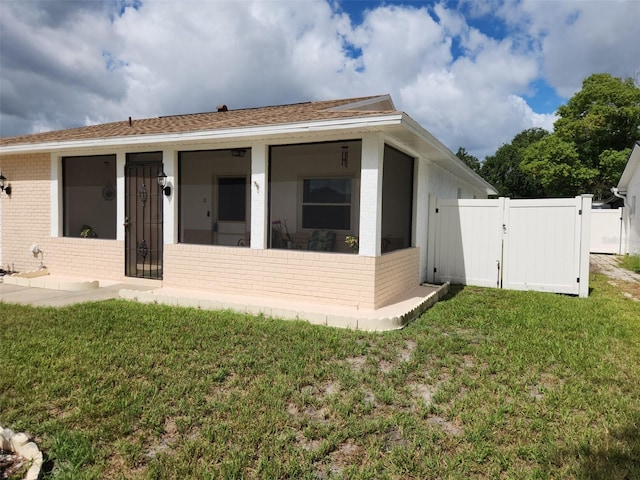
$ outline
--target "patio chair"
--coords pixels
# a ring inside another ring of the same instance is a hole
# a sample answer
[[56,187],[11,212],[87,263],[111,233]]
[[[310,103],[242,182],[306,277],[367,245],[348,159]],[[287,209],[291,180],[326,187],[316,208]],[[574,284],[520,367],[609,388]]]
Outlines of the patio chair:
[[308,246],[308,250],[323,251],[334,251],[334,247],[336,235],[335,231],[327,230],[314,230],[311,234],[309,238]]

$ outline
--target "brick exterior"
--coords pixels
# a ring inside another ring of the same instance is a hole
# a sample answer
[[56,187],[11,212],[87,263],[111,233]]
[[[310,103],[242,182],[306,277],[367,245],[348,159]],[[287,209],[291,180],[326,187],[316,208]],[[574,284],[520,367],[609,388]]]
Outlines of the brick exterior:
[[[289,250],[269,250],[216,246],[175,244],[164,246],[164,286],[207,290],[225,293],[245,294],[249,291],[256,295],[366,309],[380,308],[396,297],[419,284],[419,249],[413,248],[392,252],[379,257],[367,257],[344,253],[323,253]],[[99,279],[124,280],[124,242],[114,240],[50,237],[50,154],[4,155],[2,162],[3,173],[12,185],[12,196],[2,195],[2,267],[6,269],[8,265],[19,271],[37,270],[41,258],[35,258],[30,251],[31,244],[38,244],[44,253],[43,262],[53,274],[83,276]]]
[[75,276],[87,276],[91,279],[118,280],[125,281],[124,270],[124,255],[125,245],[123,241],[82,238],[49,238],[48,242],[43,242],[45,254],[45,264],[52,273]]
[[50,156],[47,152],[38,154],[11,155],[3,156],[1,160],[3,174],[11,186],[12,191],[10,197],[4,193],[0,193],[2,227],[1,264],[3,269],[11,268],[20,271],[36,270],[40,264],[40,258],[35,258],[30,251],[30,246],[37,243],[44,252],[46,262],[47,252],[43,246],[50,237]]
[[419,263],[420,261],[418,248],[410,248],[392,252],[376,258],[376,263],[375,276],[376,280],[375,291],[375,308],[379,308],[390,303],[394,299],[406,292],[419,285]]
[[297,300],[373,309],[375,302],[375,258],[346,254],[334,254],[284,250],[258,250],[243,248],[178,244],[165,246],[164,285],[171,287],[182,287],[236,294],[252,292],[257,296],[272,296]]
[[272,250],[257,250],[242,248],[178,244],[165,246],[164,286],[218,291],[224,293],[246,294],[249,290],[257,296],[272,296],[294,300],[354,307],[362,309],[375,309],[389,303],[394,298],[419,284],[418,278],[419,250],[414,248],[393,252],[377,258],[345,254],[333,254],[302,251]]

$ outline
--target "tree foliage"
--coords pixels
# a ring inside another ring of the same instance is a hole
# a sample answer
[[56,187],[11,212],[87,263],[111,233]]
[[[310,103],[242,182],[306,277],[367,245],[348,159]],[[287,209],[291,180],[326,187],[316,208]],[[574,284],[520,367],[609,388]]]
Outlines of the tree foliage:
[[459,147],[458,151],[456,152],[456,156],[466,164],[473,170],[476,172],[480,172],[481,164],[478,158],[468,153],[465,148]]
[[635,141],[640,140],[640,90],[631,79],[616,78],[608,74],[594,74],[585,79],[581,89],[566,104],[559,107],[553,133],[537,128],[526,130],[516,135],[510,144],[502,145],[495,154],[486,158],[480,170],[484,178],[496,187],[500,195],[518,198],[537,197],[572,196],[584,193],[593,193],[597,199],[609,196],[609,191],[618,181]]
[[524,152],[528,146],[548,136],[549,132],[540,128],[532,128],[521,132],[514,137],[511,143],[502,145],[493,156],[487,156],[480,171],[481,175],[497,189],[500,196],[506,196],[514,198],[533,198],[543,195],[543,188],[540,182],[531,172],[525,171],[521,168]]

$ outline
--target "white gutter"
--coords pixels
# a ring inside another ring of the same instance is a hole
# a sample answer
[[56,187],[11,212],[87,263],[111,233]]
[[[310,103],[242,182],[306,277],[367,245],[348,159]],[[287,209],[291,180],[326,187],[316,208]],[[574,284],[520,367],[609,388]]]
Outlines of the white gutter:
[[103,148],[155,144],[162,144],[192,142],[200,142],[214,140],[222,140],[263,137],[325,131],[354,129],[352,128],[377,129],[382,127],[401,124],[402,118],[401,113],[391,115],[385,115],[324,121],[316,121],[276,125],[223,129],[178,133],[137,135],[108,138],[100,138],[31,144],[21,144],[5,146],[0,146],[0,155],[15,153],[21,153],[91,148]]
[[615,197],[622,199],[625,206],[627,208],[630,210],[630,206],[627,199],[626,195],[626,191],[624,194],[619,192],[619,189],[616,187],[612,187],[610,190]]

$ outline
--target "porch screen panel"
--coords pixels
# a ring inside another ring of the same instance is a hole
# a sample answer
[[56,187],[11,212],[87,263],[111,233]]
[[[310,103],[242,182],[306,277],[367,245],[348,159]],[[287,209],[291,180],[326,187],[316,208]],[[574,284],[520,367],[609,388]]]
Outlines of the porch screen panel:
[[413,185],[414,161],[413,157],[407,155],[389,146],[385,146],[384,153],[382,197],[382,243],[381,248],[383,253],[399,249],[411,247],[412,241],[413,195]]
[[62,161],[63,179],[63,237],[77,237],[111,239],[116,239],[117,206],[116,197],[116,159],[115,155],[64,157]]

